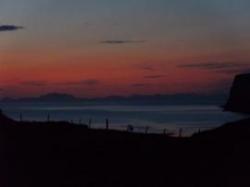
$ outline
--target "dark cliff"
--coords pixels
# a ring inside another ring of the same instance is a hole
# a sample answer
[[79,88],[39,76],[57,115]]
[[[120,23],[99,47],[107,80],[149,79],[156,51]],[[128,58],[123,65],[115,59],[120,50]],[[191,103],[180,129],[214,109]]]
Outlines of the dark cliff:
[[229,99],[224,108],[227,112],[228,111],[243,113],[250,113],[250,74],[242,74],[236,76],[232,86]]

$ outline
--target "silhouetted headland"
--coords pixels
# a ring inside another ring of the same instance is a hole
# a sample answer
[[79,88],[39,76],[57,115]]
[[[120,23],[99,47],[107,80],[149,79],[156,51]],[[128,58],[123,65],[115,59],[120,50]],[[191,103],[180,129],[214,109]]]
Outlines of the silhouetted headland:
[[250,113],[250,74],[242,74],[236,76],[231,89],[230,96],[226,105],[225,106],[225,110],[228,111],[243,113]]

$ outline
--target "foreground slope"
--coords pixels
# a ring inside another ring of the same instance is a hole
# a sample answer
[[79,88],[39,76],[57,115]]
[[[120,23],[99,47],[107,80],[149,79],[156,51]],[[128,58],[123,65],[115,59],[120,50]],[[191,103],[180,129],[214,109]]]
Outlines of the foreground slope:
[[190,138],[173,138],[162,135],[154,135],[134,134],[123,132],[100,130],[91,130],[84,126],[79,126],[61,122],[35,123],[8,121],[4,121],[5,116],[1,114],[0,121],[0,136],[1,140],[0,147],[1,154],[0,161],[0,186],[3,187],[33,187],[46,186],[50,187],[73,186],[112,186],[116,187],[123,186],[188,186],[199,186],[203,187],[210,186],[250,186],[250,163],[249,161],[250,153],[249,147],[250,143],[250,130],[249,126],[250,120],[246,120],[229,124],[215,130],[198,134]]

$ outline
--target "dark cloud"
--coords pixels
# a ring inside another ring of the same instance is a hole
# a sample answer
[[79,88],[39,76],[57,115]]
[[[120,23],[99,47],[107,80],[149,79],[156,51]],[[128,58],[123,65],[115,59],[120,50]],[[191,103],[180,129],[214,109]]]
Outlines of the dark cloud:
[[144,43],[147,41],[141,40],[103,40],[105,41],[101,41],[100,43],[105,44],[133,44],[140,43]]
[[146,71],[152,72],[156,70],[156,68],[152,65],[140,64],[137,64],[133,65],[133,67],[134,68]]
[[100,81],[95,79],[87,79],[89,80],[84,80],[79,83],[82,84],[83,84],[91,86],[100,84]]
[[179,65],[178,67],[183,68],[195,69],[212,70],[221,70],[237,68],[242,67],[250,66],[250,64],[248,63],[232,62],[210,62],[206,63],[195,63]]
[[156,69],[154,67],[150,66],[149,66],[140,67],[144,70],[149,71],[154,71]]
[[12,31],[16,31],[17,30],[23,29],[23,27],[22,26],[10,25],[0,25],[0,32]]
[[47,84],[47,82],[43,81],[25,81],[20,83],[23,85],[30,86],[35,86],[39,87],[42,86],[46,86]]
[[158,71],[167,70],[169,62],[165,61],[153,60],[149,60],[147,61],[141,62],[137,62],[136,64],[136,62],[133,64],[132,65],[134,68],[139,69],[145,71],[151,72],[151,74],[156,74],[152,72]]
[[250,73],[250,67],[240,67],[242,68],[238,67],[240,68],[225,69],[217,70],[216,72],[220,73],[229,74],[237,74],[246,73]]
[[74,86],[79,86],[83,85],[87,86],[85,85],[89,86],[93,86],[97,85],[101,83],[99,80],[93,79],[88,79],[86,80],[77,81],[73,82],[68,82],[62,83],[63,85]]
[[146,83],[136,83],[131,85],[133,87],[145,87],[150,85]]
[[228,74],[233,75],[242,73],[246,73],[250,71],[250,63],[242,62],[210,62],[208,63],[199,63],[187,64],[179,65],[178,67],[180,68],[193,69],[208,70],[213,71],[219,73]]
[[147,75],[149,76],[144,76],[144,78],[149,79],[159,79],[165,77],[165,75]]

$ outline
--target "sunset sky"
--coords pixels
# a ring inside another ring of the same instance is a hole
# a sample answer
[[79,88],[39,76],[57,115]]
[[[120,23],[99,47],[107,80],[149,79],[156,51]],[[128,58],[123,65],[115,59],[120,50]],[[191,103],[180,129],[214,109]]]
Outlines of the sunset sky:
[[198,93],[208,94],[226,92],[235,74],[250,71],[250,0],[70,0],[1,0],[0,5],[0,97],[17,97],[34,96],[52,92],[61,92],[86,97],[100,97],[112,95],[151,94]]

